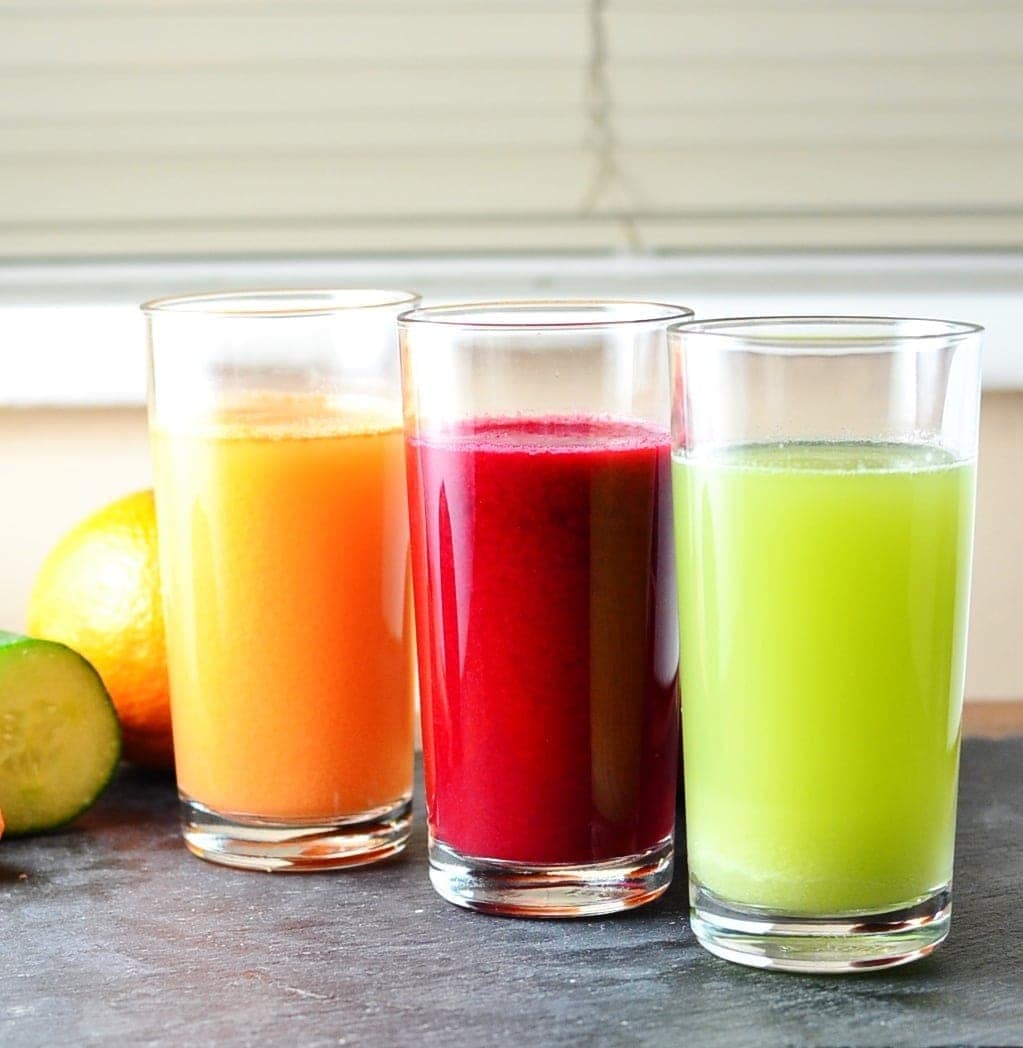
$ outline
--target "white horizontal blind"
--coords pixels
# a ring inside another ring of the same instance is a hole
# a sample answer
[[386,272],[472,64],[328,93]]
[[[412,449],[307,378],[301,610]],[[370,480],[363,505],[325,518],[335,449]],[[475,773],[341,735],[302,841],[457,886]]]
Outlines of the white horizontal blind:
[[1023,0],[421,0],[0,0],[0,258],[219,253],[276,254],[623,248],[1016,246],[1023,243]]

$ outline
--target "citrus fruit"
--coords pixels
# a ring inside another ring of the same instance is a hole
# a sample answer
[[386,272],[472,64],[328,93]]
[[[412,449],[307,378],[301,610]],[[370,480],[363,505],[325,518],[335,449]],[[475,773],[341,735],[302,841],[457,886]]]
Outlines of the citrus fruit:
[[122,726],[125,759],[152,767],[173,767],[173,758],[166,657],[157,548],[155,509],[152,491],[142,491],[117,500],[84,520],[62,538],[43,563],[35,582],[29,604],[28,631],[34,636],[63,643],[83,655],[96,668],[112,698]]
[[58,643],[0,632],[0,797],[9,834],[19,835],[58,828],[84,812],[96,801],[116,771],[122,749],[118,717],[98,673],[81,655]]

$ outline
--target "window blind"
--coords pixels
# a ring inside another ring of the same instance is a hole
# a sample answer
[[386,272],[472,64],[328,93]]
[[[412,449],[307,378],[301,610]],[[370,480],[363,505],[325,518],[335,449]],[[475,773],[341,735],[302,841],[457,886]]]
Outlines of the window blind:
[[0,0],[0,257],[8,259],[215,254],[301,255],[369,252],[872,247],[1003,247],[1023,244],[1023,0],[717,0],[365,0]]

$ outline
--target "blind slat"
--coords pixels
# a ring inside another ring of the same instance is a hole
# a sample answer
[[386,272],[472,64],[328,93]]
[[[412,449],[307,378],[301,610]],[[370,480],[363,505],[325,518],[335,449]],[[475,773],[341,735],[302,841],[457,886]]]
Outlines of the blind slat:
[[702,104],[751,106],[791,104],[803,107],[846,106],[882,104],[896,106],[923,103],[937,108],[970,102],[1019,107],[1023,96],[1023,44],[1016,58],[981,56],[971,59],[865,60],[864,55],[843,59],[804,56],[799,62],[766,54],[746,60],[732,61],[688,59],[684,62],[620,60],[609,63],[616,107],[625,119],[642,112],[667,112]]
[[922,219],[930,209],[937,215],[955,209],[1023,212],[1023,144],[987,146],[984,164],[978,164],[975,151],[930,145],[894,145],[882,150],[867,151],[854,144],[825,146],[816,144],[768,149],[758,159],[756,178],[748,177],[749,149],[743,146],[691,152],[679,150],[631,150],[624,160],[627,172],[647,208],[663,213],[680,212],[790,214],[813,212],[820,216],[856,211],[867,217],[877,213],[904,212]]
[[770,56],[798,62],[806,58],[858,57],[863,55],[900,61],[922,58],[1020,58],[1020,10],[980,1],[970,7],[936,12],[925,7],[907,9],[898,4],[864,6],[859,0],[852,0],[839,8],[793,7],[782,3],[771,5],[775,10],[757,9],[741,11],[697,9],[692,3],[681,4],[673,11],[644,9],[612,10],[606,19],[610,58],[663,58],[682,62],[692,55],[701,59]]
[[[532,212],[553,217],[575,213],[582,199],[578,188],[587,182],[589,160],[575,149],[507,149],[484,153],[468,147],[457,152],[417,156],[414,163],[403,162],[401,151],[359,151],[352,155],[264,155],[256,167],[250,159],[225,156],[127,157],[112,165],[92,156],[43,165],[29,163],[0,165],[0,187],[9,229],[28,223],[51,226],[58,237],[65,222],[109,222],[184,221],[216,223],[218,217],[249,222],[255,231],[284,219],[295,225],[307,214],[312,222],[326,216],[364,218],[371,215],[386,223],[432,216],[511,216]],[[536,195],[536,183],[543,185],[543,197]]]
[[[508,149],[508,142],[528,143],[528,149],[573,148],[585,153],[589,129],[583,113],[569,111],[539,115],[435,113],[429,122],[406,114],[357,119],[329,112],[304,112],[285,117],[257,116],[221,118],[188,116],[166,123],[143,119],[53,124],[0,121],[0,164],[32,164],[69,159],[102,164],[152,158],[203,164],[210,158],[226,157],[261,165],[284,151],[299,161],[313,153],[333,163],[348,164],[356,152],[375,151],[383,164],[400,164],[413,148],[423,158],[472,149],[479,152]],[[669,157],[672,164],[684,162],[686,155],[708,148],[734,146],[746,153],[752,150],[786,149],[812,142],[815,150],[844,145],[861,152],[900,150],[899,170],[906,169],[906,147],[911,145],[920,164],[925,151],[943,148],[988,151],[1023,144],[1023,123],[1016,108],[1004,103],[995,106],[972,103],[936,110],[927,106],[814,108],[719,107],[630,116],[617,135],[618,150],[626,156],[634,149],[681,150],[683,155]],[[190,182],[201,176],[199,166],[182,174]],[[940,178],[952,178],[951,171],[941,171]]]
[[[216,221],[218,217],[267,223],[311,217],[405,219],[466,216],[583,215],[583,197],[578,190],[592,175],[587,159],[572,149],[495,150],[487,153],[465,148],[459,165],[452,151],[418,156],[415,165],[402,164],[400,151],[262,158],[257,171],[243,158],[201,156],[153,158],[129,157],[112,166],[97,159],[60,162],[42,170],[35,163],[5,164],[0,172],[0,192],[8,209],[7,229],[28,223],[59,225],[68,222]],[[813,212],[821,216],[855,210],[865,214],[897,210],[918,215],[956,208],[979,210],[1023,209],[1023,145],[988,148],[987,164],[979,165],[970,150],[906,146],[870,156],[854,145],[775,148],[759,160],[756,179],[748,176],[749,147],[638,149],[626,151],[621,162],[640,202],[635,212],[732,214]],[[75,195],[65,192],[69,181],[79,188]],[[386,166],[391,169],[386,181],[378,175]]]
[[446,61],[456,63],[470,54],[478,61],[525,57],[570,60],[584,58],[588,49],[581,4],[578,11],[531,12],[528,16],[507,7],[490,11],[468,10],[446,15],[427,4],[417,10],[387,14],[344,13],[328,9],[297,13],[286,3],[266,9],[203,12],[190,8],[180,11],[151,8],[144,17],[117,12],[65,15],[58,20],[33,14],[3,15],[3,39],[8,69],[140,66],[177,67],[183,63],[252,65],[279,62],[284,55],[289,62]]
[[13,73],[0,64],[0,121],[23,123],[42,122],[113,121],[126,118],[151,119],[162,127],[166,118],[222,118],[289,115],[323,111],[364,118],[405,113],[410,119],[438,113],[457,114],[541,113],[567,109],[582,116],[585,111],[585,79],[583,62],[547,62],[530,60],[504,64],[467,62],[456,65],[337,64],[265,66],[256,71],[231,66],[215,69],[154,70],[146,67],[114,70],[66,70],[58,77],[42,71]]
[[112,158],[119,163],[137,158],[164,157],[171,161],[186,160],[201,165],[211,158],[234,157],[262,165],[281,153],[293,154],[297,162],[310,152],[347,165],[351,154],[370,149],[380,155],[381,163],[401,164],[411,148],[434,157],[441,151],[506,149],[508,142],[528,142],[531,149],[584,148],[587,127],[581,113],[568,111],[562,114],[488,117],[477,114],[440,113],[429,123],[408,115],[355,119],[330,113],[296,114],[288,117],[204,118],[189,116],[166,124],[145,120],[95,123],[87,121],[58,125],[0,123],[0,163],[20,162],[32,164],[47,157],[78,159],[103,163]]

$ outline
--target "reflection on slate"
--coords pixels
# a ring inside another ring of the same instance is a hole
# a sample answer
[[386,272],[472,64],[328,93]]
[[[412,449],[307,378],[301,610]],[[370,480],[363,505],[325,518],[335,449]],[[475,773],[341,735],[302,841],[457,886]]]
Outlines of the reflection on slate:
[[0,1040],[6,1047],[52,1043],[231,1043],[475,1045],[778,1044],[1023,1044],[1023,738],[999,741],[968,740],[964,747],[953,930],[948,943],[929,959],[893,972],[839,978],[777,975],[727,965],[698,948],[687,925],[684,871],[663,900],[633,914],[580,921],[532,922],[485,917],[454,908],[434,895],[425,872],[425,822],[420,808],[409,853],[387,864],[338,874],[268,876],[216,868],[190,857],[180,844],[172,782],[126,770],[97,808],[69,831],[49,837],[0,843],[0,890],[4,920],[0,974]]

